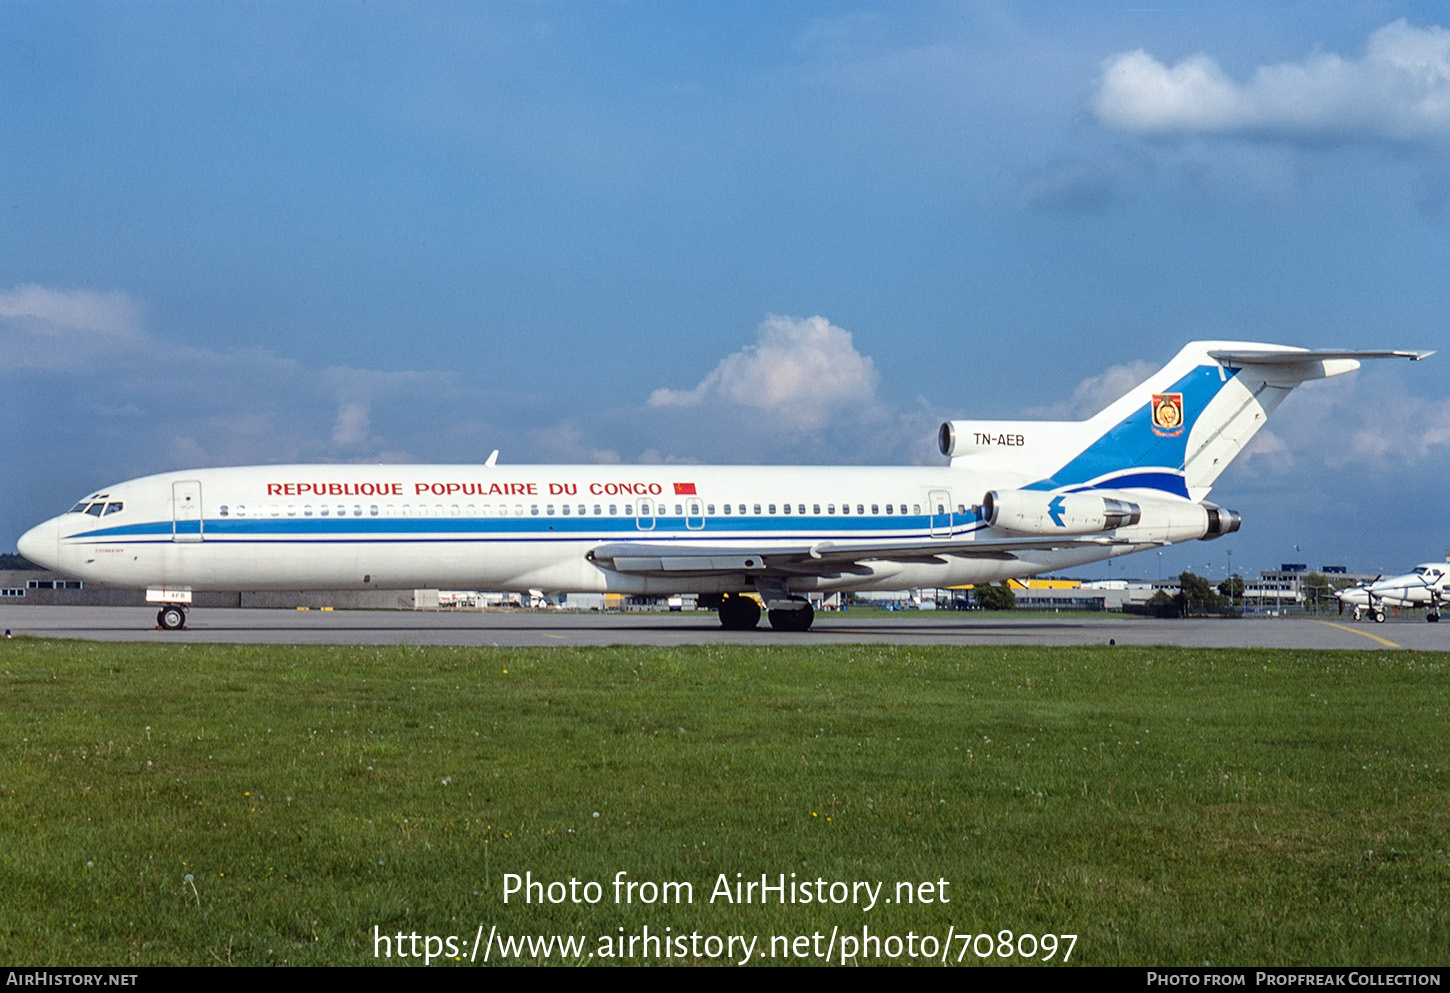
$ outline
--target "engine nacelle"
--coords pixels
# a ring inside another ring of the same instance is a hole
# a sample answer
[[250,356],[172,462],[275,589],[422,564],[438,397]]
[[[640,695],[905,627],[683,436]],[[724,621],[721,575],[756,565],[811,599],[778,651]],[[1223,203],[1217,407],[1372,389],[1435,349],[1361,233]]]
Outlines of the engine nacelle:
[[1230,510],[1225,510],[1213,504],[1205,503],[1204,508],[1207,514],[1208,523],[1206,532],[1200,540],[1209,540],[1238,531],[1241,525],[1241,517],[1237,512]]
[[1085,493],[1075,494],[1057,494],[1020,490],[990,492],[985,495],[982,506],[984,517],[991,526],[1014,532],[1037,535],[1072,535],[1096,533],[1137,524],[1141,517],[1140,505],[1128,501]]

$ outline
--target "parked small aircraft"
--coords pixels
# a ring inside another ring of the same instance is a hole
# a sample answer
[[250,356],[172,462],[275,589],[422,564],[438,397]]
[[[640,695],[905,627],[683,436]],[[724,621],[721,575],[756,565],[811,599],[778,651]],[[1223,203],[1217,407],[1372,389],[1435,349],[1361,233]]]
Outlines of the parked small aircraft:
[[1353,607],[1353,617],[1357,622],[1367,610],[1374,622],[1383,622],[1385,618],[1385,607],[1427,608],[1426,620],[1432,623],[1440,621],[1440,607],[1450,605],[1450,562],[1422,564],[1409,574],[1380,579],[1336,592],[1341,614],[1346,606]]

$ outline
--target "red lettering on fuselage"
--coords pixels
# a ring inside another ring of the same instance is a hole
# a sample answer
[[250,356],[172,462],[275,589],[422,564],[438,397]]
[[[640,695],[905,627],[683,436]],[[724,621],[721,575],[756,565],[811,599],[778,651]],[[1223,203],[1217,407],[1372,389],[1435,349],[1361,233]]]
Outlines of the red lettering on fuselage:
[[403,491],[401,483],[341,483],[314,482],[310,483],[266,483],[266,495],[271,496],[403,496]]
[[633,483],[589,483],[589,492],[593,495],[633,495],[637,496],[652,495],[658,495],[662,493],[662,485],[657,483],[650,483],[637,482]]
[[434,483],[414,483],[415,495],[450,496],[454,495],[477,496],[530,496],[538,494],[538,483],[477,483],[438,482]]

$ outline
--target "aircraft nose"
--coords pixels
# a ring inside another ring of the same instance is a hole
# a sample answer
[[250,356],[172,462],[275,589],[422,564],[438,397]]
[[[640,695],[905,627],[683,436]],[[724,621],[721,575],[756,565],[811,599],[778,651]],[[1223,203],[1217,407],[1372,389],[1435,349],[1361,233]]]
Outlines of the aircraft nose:
[[41,567],[54,570],[58,565],[58,546],[59,526],[55,520],[51,519],[30,529],[21,536],[17,543],[17,550],[24,558]]

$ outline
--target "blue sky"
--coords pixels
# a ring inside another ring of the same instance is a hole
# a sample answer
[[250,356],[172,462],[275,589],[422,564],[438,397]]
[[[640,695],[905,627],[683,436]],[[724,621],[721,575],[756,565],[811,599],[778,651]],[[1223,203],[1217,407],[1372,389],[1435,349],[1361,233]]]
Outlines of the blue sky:
[[[1192,338],[1240,338],[1314,347],[1443,347],[1450,324],[1450,20],[1435,3],[1270,4],[752,3],[11,3],[0,4],[0,430],[8,470],[0,494],[0,547],[99,485],[151,472],[192,466],[300,461],[480,461],[498,447],[505,462],[937,463],[933,431],[943,417],[1086,416],[1106,385],[1164,362]],[[1246,518],[1238,537],[1164,552],[1164,569],[1251,571],[1293,560],[1396,572],[1450,548],[1450,356],[1378,367],[1298,391],[1213,494]],[[1113,565],[1114,574],[1156,575],[1158,563],[1142,556]]]

